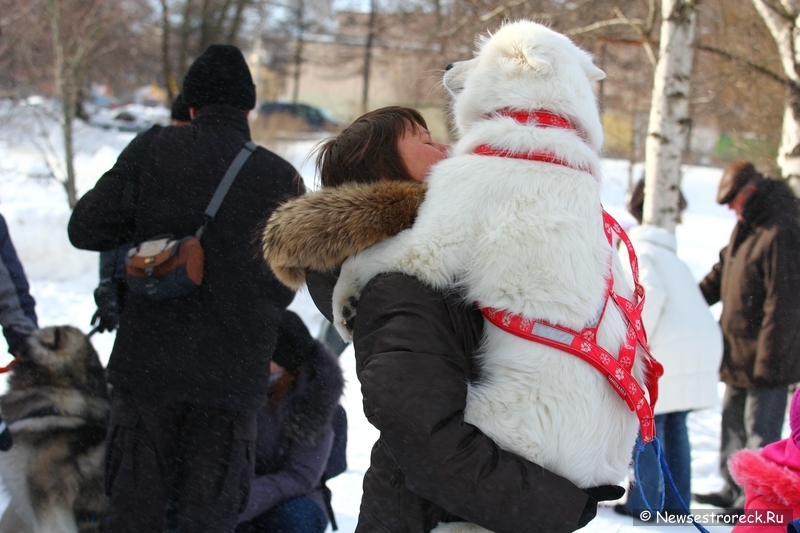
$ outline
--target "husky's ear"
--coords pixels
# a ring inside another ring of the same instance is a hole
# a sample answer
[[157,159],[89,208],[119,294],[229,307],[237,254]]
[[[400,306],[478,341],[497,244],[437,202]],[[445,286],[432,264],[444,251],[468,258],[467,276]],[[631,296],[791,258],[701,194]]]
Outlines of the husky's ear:
[[535,73],[545,75],[551,74],[553,71],[553,66],[550,58],[544,54],[537,51],[535,46],[527,46],[521,50],[522,59],[532,68]]

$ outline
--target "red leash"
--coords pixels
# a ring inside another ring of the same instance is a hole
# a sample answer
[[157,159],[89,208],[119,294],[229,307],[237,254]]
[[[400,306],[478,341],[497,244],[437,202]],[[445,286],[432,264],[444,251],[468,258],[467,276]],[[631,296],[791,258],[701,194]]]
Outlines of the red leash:
[[0,373],[6,373],[10,371],[15,367],[18,362],[18,358],[17,360],[16,358],[10,362],[10,364],[4,367],[0,367]]

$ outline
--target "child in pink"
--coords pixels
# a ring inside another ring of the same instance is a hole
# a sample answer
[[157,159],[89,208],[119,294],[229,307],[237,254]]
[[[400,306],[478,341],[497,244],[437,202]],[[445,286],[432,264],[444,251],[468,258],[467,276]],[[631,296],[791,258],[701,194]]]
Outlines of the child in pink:
[[784,515],[786,519],[782,525],[751,524],[739,523],[733,528],[732,533],[746,533],[787,531],[788,522],[800,517],[800,448],[800,389],[793,396],[790,407],[790,420],[791,437],[771,444],[758,451],[742,450],[732,455],[729,461],[730,472],[738,484],[743,487],[745,494],[745,516],[752,515],[756,510],[767,511],[791,511],[791,516]]

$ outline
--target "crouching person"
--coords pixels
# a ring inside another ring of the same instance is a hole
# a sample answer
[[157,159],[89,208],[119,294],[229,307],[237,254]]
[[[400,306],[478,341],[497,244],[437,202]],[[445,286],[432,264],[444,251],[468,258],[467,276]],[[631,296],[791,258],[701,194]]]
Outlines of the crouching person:
[[326,469],[334,442],[334,417],[340,409],[338,402],[343,390],[343,377],[337,358],[320,342],[314,340],[300,318],[290,311],[284,311],[279,328],[277,345],[272,358],[268,402],[258,411],[258,433],[256,447],[255,476],[247,509],[240,515],[236,533],[323,533],[332,515],[323,476],[330,477]]

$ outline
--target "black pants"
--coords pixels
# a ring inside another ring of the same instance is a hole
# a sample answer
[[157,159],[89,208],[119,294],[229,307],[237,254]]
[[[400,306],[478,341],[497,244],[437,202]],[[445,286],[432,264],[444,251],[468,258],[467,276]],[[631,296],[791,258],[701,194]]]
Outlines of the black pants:
[[740,388],[727,385],[722,406],[720,458],[720,473],[726,484],[722,491],[727,492],[734,496],[735,501],[733,507],[742,508],[744,501],[743,493],[733,479],[728,469],[728,460],[733,453],[742,449],[754,450],[780,440],[785,417],[788,397],[788,387],[761,389]]
[[116,394],[113,400],[106,455],[106,490],[110,498],[108,532],[113,533],[161,533],[165,526],[164,521],[168,502],[176,498],[178,527],[181,533],[233,533],[239,514],[246,506],[254,471],[254,450],[256,434],[256,414],[204,408],[184,403],[169,403],[158,405],[144,405],[125,395]]

